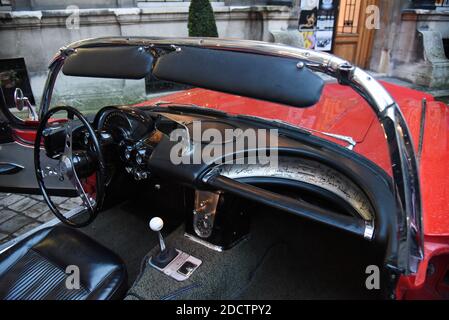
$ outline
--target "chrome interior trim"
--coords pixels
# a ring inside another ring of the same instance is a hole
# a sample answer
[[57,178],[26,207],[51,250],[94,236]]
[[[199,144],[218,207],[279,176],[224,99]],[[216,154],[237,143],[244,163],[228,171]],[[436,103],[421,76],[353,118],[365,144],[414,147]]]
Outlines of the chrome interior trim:
[[201,238],[207,238],[212,235],[215,219],[218,204],[221,192],[212,192],[197,190],[195,190],[195,195],[193,215],[193,228],[197,236]]
[[[280,120],[272,120],[277,123],[281,123],[282,125],[290,127],[294,129],[298,129],[299,128],[305,131],[307,131],[313,133],[317,133],[326,136],[348,143],[349,144],[345,147],[349,150],[353,150],[356,147],[357,143],[354,139],[353,137],[336,134],[331,133],[313,129],[302,126],[296,125]],[[258,118],[260,117],[256,117],[254,118]],[[266,119],[260,118],[264,120]]]
[[349,144],[345,147],[349,150],[353,150],[356,147],[357,143],[352,137],[348,136],[341,135],[329,133],[311,129],[303,128],[311,132],[319,133],[326,136],[331,137],[335,139],[343,141],[348,143]]
[[364,238],[368,240],[372,240],[374,236],[374,232],[375,230],[374,225],[370,222],[367,221],[366,223],[365,230]]
[[316,186],[331,192],[344,200],[351,205],[363,220],[368,221],[373,221],[375,216],[374,210],[364,192],[348,178],[337,171],[316,161],[305,159],[298,161],[293,158],[285,157],[279,157],[278,166],[270,166],[270,164],[262,165],[234,164],[227,164],[221,165],[217,168],[220,172],[220,174],[229,178],[236,179],[259,177],[265,177],[278,178],[297,181]]
[[190,240],[206,247],[212,250],[219,252],[223,252],[224,250],[224,248],[220,246],[214,245],[202,239],[196,237],[190,234],[186,233],[184,233],[184,236]]
[[6,162],[0,161],[0,165],[11,165],[16,167],[20,169],[24,169],[25,167],[22,165],[16,163],[10,162]]

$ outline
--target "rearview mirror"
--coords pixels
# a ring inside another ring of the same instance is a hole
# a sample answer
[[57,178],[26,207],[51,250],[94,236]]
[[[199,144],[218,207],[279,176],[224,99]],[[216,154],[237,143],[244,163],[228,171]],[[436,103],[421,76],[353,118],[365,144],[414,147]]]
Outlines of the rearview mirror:
[[29,100],[24,96],[23,92],[20,88],[16,88],[14,94],[14,100],[15,106],[17,109],[17,110],[21,111],[24,109],[25,103],[25,99]]
[[29,119],[34,121],[38,121],[38,116],[35,109],[31,104],[28,98],[24,95],[23,91],[20,88],[16,88],[14,94],[14,102],[15,106],[18,111],[22,111],[25,107],[26,106],[29,110]]

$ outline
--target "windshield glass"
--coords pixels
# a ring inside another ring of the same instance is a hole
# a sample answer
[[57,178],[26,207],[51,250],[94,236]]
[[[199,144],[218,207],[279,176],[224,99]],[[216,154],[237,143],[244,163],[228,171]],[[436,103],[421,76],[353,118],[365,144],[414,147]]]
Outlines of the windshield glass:
[[[105,106],[120,105],[150,106],[158,103],[184,105],[193,105],[220,110],[232,114],[254,116],[271,120],[278,120],[296,126],[324,132],[352,137],[356,143],[362,141],[371,123],[374,119],[374,114],[361,96],[348,86],[342,86],[334,82],[330,82],[325,85],[320,101],[314,106],[306,108],[297,108],[275,103],[209,90],[202,89],[170,82],[158,80],[153,77],[149,77],[139,80],[111,79],[67,76],[61,72],[58,77],[53,92],[50,108],[63,105],[73,106],[86,115],[93,114]],[[357,131],[352,123],[355,116],[358,120]]]
[[[355,151],[359,151],[373,124],[377,123],[375,115],[364,99],[349,86],[344,86],[332,81],[326,83],[320,100],[316,105],[306,108],[300,108],[209,90],[163,81],[149,77],[139,80],[111,79],[67,76],[60,72],[54,88],[50,108],[63,105],[73,106],[86,115],[94,115],[97,111],[106,106],[120,105],[143,106],[152,106],[158,103],[162,106],[176,105],[183,106],[195,106],[220,110],[232,115],[239,115],[252,116],[269,120],[280,121],[298,128],[309,130],[314,134],[345,147],[356,145]],[[381,165],[390,174],[390,163],[388,157],[379,157],[377,153],[368,149],[363,151],[364,155]],[[377,131],[381,134],[380,126]]]
[[63,105],[75,107],[86,115],[94,114],[103,107],[117,105],[133,105],[143,103],[148,100],[157,98],[187,88],[186,86],[178,85],[147,78],[137,80],[82,77],[66,76],[61,72],[58,76],[53,92],[50,108]]

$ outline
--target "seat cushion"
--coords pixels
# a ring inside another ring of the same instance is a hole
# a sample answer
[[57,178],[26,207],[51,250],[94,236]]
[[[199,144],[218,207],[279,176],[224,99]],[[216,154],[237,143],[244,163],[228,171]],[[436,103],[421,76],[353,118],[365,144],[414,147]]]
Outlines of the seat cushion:
[[0,299],[15,300],[35,300],[39,299],[56,300],[94,300],[119,299],[123,297],[127,289],[127,275],[126,268],[122,260],[114,253],[77,230],[62,226],[58,226],[40,230],[21,241],[0,255]]

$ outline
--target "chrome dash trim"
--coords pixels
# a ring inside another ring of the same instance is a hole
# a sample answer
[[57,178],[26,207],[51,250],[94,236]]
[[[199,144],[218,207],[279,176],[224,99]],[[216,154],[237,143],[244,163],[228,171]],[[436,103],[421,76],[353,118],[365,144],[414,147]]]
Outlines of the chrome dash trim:
[[188,239],[199,244],[204,246],[214,251],[219,252],[223,252],[224,250],[224,248],[222,246],[214,245],[202,239],[200,239],[190,234],[186,233],[184,233],[184,236]]
[[365,230],[364,237],[365,239],[370,241],[372,240],[374,236],[374,232],[375,230],[374,226],[371,222],[367,221],[365,223]]

